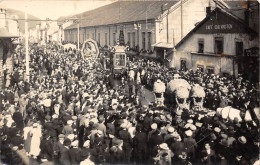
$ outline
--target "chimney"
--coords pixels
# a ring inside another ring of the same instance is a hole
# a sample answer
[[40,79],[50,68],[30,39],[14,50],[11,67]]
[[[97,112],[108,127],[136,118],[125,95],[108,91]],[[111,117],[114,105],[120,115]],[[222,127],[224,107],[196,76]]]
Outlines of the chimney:
[[206,16],[208,17],[210,15],[211,11],[211,7],[209,6],[207,7],[206,8]]
[[212,4],[211,0],[209,0],[208,3],[208,7],[206,7],[206,16],[208,17],[210,15],[211,11]]
[[0,28],[6,28],[6,9],[2,8],[0,8]]
[[244,13],[244,17],[245,15],[244,19],[246,26],[249,27],[249,21],[250,9],[249,11],[250,7],[250,2],[249,1],[245,2],[248,4],[246,5],[247,7]]

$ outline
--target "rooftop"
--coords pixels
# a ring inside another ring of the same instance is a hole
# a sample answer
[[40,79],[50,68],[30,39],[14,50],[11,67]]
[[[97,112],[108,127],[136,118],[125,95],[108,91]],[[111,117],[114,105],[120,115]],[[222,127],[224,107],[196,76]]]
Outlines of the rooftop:
[[[130,22],[155,19],[161,14],[161,6],[163,6],[163,10],[167,10],[168,9],[178,2],[179,1],[120,1],[89,11],[79,14],[73,16],[73,18],[81,19],[80,23],[80,27],[83,27],[96,26],[114,24],[126,22]],[[65,29],[72,29],[77,28],[77,24],[74,24],[70,26]]]

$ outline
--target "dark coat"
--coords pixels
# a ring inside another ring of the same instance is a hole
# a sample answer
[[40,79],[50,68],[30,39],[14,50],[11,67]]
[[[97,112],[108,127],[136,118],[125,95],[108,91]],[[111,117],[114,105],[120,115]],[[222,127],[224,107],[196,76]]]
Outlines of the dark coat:
[[142,132],[137,132],[134,138],[134,145],[135,149],[140,150],[146,150],[147,148],[147,137],[146,133]]
[[163,137],[161,135],[155,134],[153,135],[152,135],[149,141],[149,144],[150,148],[154,148],[155,146],[160,144],[163,143]]
[[54,153],[53,148],[54,150],[53,146],[53,143],[51,141],[44,138],[41,142],[40,144],[41,154],[45,154],[46,155],[48,160],[51,161],[53,158],[53,151]]
[[23,129],[24,126],[23,119],[21,112],[14,112],[13,117],[12,117],[16,124],[17,128]]
[[195,139],[194,139],[191,137],[186,137],[188,138],[184,138],[184,145],[187,150],[188,155],[189,154],[193,154],[194,156],[195,152],[195,148],[197,147],[197,143],[196,143]]
[[71,165],[71,162],[69,154],[69,149],[65,148],[61,154],[60,157],[60,163],[63,165]]
[[81,150],[78,148],[72,148],[68,151],[69,153],[69,155],[71,163],[71,164],[75,165],[73,164],[79,164],[81,160],[80,159],[81,154],[80,156]]
[[125,130],[120,130],[118,135],[119,139],[123,140],[123,149],[131,149],[133,144],[133,139],[131,137],[130,133]]

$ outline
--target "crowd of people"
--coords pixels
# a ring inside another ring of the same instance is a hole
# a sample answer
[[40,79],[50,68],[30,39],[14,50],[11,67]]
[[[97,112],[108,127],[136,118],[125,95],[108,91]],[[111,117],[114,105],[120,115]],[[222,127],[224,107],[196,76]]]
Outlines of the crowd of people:
[[[30,55],[30,82],[24,81],[25,66],[23,60],[17,62],[12,73],[10,82],[1,93],[3,100],[2,100],[0,128],[1,138],[1,160],[7,164],[23,164],[22,158],[16,155],[17,151],[24,150],[27,156],[43,165],[47,163],[69,165],[80,164],[84,165],[99,164],[212,164],[254,164],[259,162],[259,148],[260,144],[259,129],[259,122],[254,116],[252,121],[246,121],[242,115],[242,121],[225,119],[218,115],[209,115],[199,116],[190,109],[176,110],[176,104],[170,102],[164,106],[159,106],[153,103],[146,105],[141,104],[137,99],[138,91],[131,93],[131,86],[135,85],[128,76],[114,87],[110,80],[111,70],[103,68],[99,59],[83,59],[78,55],[73,56],[69,53],[49,45],[45,47],[37,47],[32,49]],[[138,66],[128,72],[134,74],[134,81],[138,79],[137,85],[149,86],[159,79],[167,84],[177,74],[191,84],[199,84],[205,89],[206,95],[204,105],[206,109],[215,110],[220,107],[231,106],[244,112],[258,107],[259,97],[258,86],[240,78],[234,78],[215,75],[210,75],[197,71],[182,71],[172,70],[156,62],[143,60],[129,62],[129,67]]]

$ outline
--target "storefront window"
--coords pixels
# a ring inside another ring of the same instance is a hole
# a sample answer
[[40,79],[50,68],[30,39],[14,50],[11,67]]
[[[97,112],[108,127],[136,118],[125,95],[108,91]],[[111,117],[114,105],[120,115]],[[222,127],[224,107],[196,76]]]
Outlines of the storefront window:
[[135,32],[133,32],[132,37],[132,43],[133,43],[132,47],[135,48],[136,44],[135,43]]
[[131,39],[131,34],[132,33],[128,32],[128,43],[130,47]]
[[105,33],[105,45],[107,45],[107,33]]
[[151,37],[152,33],[150,32],[148,32],[148,50],[151,50]]
[[116,33],[113,33],[113,44],[116,45]]
[[207,66],[206,69],[208,74],[214,74],[215,72],[214,71],[214,67],[210,66]]
[[204,72],[204,66],[202,65],[197,65],[197,70],[201,71],[199,72]]
[[186,71],[187,67],[186,69],[186,60],[182,59],[184,60],[181,60],[181,67],[180,67],[182,71]]
[[142,49],[146,50],[144,49],[146,49],[145,44],[146,40],[145,42],[145,32],[142,32]]

